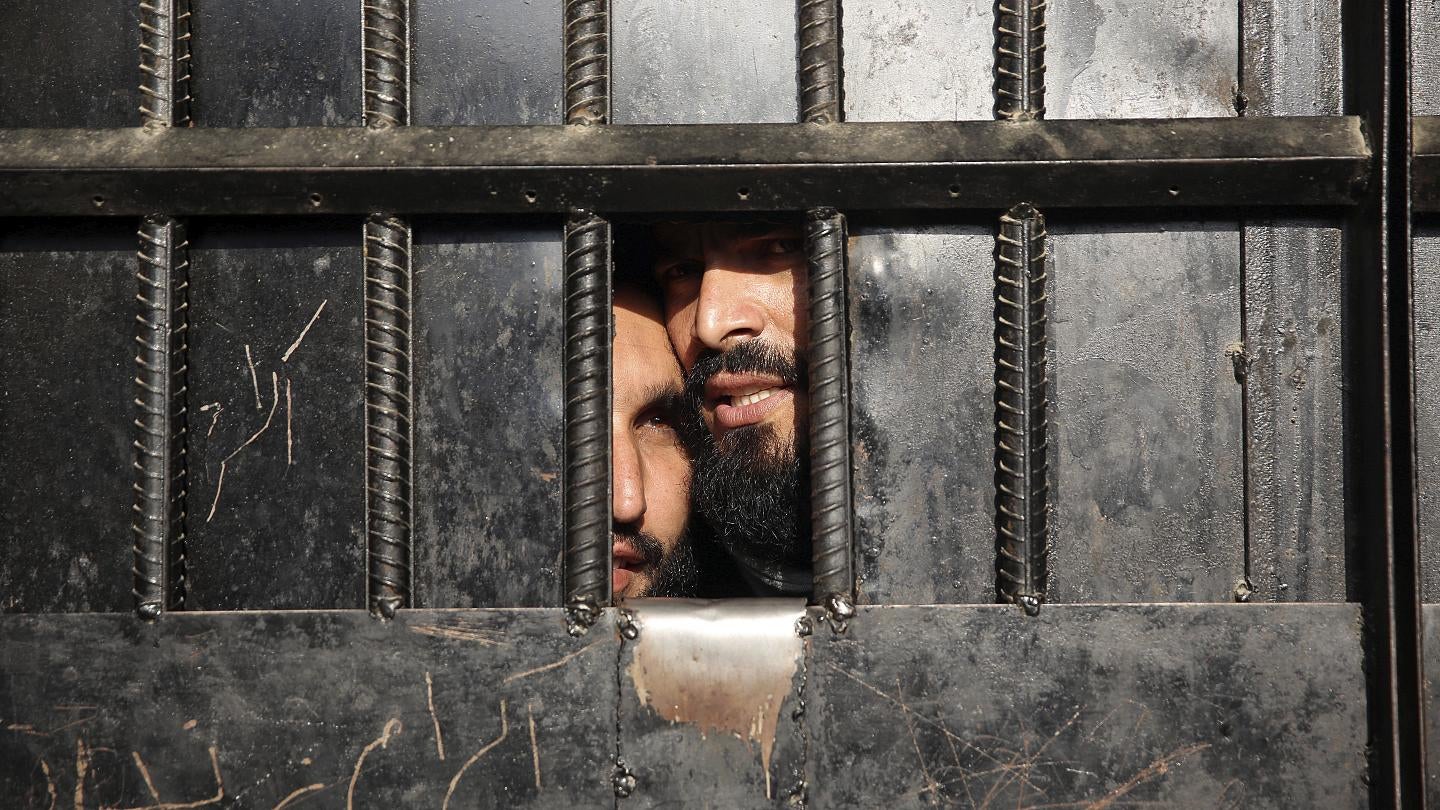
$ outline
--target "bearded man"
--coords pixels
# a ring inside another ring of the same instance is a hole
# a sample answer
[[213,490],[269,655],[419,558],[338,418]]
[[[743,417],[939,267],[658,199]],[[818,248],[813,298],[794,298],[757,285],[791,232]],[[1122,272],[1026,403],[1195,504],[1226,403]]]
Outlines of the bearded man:
[[663,293],[665,328],[684,369],[686,396],[703,417],[703,425],[688,433],[696,461],[692,489],[693,507],[735,562],[748,594],[760,596],[799,596],[811,593],[811,540],[808,520],[808,479],[804,462],[808,411],[804,355],[807,330],[807,265],[800,228],[782,223],[665,223],[654,228],[654,271]]

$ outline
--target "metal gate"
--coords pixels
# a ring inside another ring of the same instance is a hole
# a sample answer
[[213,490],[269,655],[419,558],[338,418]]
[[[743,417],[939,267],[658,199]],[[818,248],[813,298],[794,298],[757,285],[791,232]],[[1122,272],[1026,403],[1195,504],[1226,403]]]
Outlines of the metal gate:
[[[1421,611],[1440,574],[1429,544],[1440,443],[1433,307],[1440,275],[1440,116],[1440,93],[1440,13],[1433,0],[886,1],[679,4],[640,0],[286,2],[14,0],[0,39],[0,501],[5,508],[0,607],[0,801],[19,807],[717,806],[1218,807],[1419,806],[1440,796],[1440,760],[1422,731],[1440,717],[1420,672],[1440,672],[1440,615]],[[811,603],[611,604],[608,583],[610,224],[641,216],[803,211],[809,255],[815,586]]]

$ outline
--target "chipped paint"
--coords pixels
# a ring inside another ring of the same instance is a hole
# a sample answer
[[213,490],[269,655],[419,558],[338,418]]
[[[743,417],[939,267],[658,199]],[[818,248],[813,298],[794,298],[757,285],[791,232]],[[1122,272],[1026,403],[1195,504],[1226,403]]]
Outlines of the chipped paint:
[[790,693],[803,651],[803,640],[796,632],[797,621],[806,613],[804,600],[755,599],[702,601],[661,599],[628,601],[640,629],[633,656],[628,672],[641,702],[672,723],[695,725],[702,735],[732,734],[750,746],[758,744],[768,797],[773,795],[770,767],[782,703]]

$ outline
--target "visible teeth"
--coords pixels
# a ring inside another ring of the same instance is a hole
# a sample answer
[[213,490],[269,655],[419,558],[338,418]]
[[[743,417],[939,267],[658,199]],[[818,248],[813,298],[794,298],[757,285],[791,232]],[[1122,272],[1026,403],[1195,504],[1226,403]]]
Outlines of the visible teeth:
[[769,388],[749,394],[733,397],[733,405],[737,407],[741,407],[765,400],[775,393],[778,390],[774,388]]

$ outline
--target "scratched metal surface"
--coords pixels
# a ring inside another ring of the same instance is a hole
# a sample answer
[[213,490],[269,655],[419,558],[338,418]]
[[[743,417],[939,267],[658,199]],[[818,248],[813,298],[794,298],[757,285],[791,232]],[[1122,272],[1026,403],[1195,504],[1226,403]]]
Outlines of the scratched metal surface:
[[[1344,486],[1347,441],[1344,432],[1344,300],[1346,279],[1342,272],[1340,223],[1277,218],[1246,221],[1242,233],[1245,309],[1246,410],[1249,574],[1254,599],[1268,601],[1343,600],[1348,592]],[[1338,0],[1251,0],[1242,6],[1245,115],[1335,115],[1341,112],[1340,8]]]
[[1413,279],[1415,411],[1415,438],[1417,461],[1418,534],[1422,599],[1427,602],[1440,602],[1440,229],[1431,225],[1417,228],[1413,242],[1414,270]]
[[360,223],[344,219],[295,221],[259,219],[197,221],[191,228],[189,403],[188,574],[191,609],[357,608],[363,605],[364,583],[363,352]]
[[736,0],[678,4],[661,0],[623,0],[611,6],[612,124],[795,122],[798,115],[795,5],[785,3],[759,3]]
[[0,503],[0,612],[121,611],[130,608],[130,532],[134,354],[134,315],[123,303],[133,300],[135,231],[130,221],[9,221],[0,225],[0,343]]
[[845,637],[819,630],[813,638],[806,692],[807,715],[813,719],[810,743],[811,806],[1111,807],[1115,806],[1242,807],[1366,807],[1365,704],[1358,605],[1048,606],[1035,618],[1012,607],[862,607]]
[[[138,122],[138,3],[119,2],[97,3],[92,0],[10,0],[5,7],[7,22],[0,30],[0,102],[0,127],[134,127]],[[37,46],[43,46],[43,57],[37,57]]]
[[1240,336],[1238,234],[1232,224],[1069,225],[1051,218],[1051,338],[1053,549],[1051,557],[1051,598],[1055,601],[1226,601],[1243,570],[1241,390],[1224,350]]
[[420,607],[537,607],[560,605],[562,427],[562,249],[558,228],[542,225],[486,225],[482,220],[417,220],[414,266],[416,405],[416,594]]
[[919,226],[867,225],[856,219],[850,242],[850,316],[852,324],[852,431],[855,526],[862,602],[988,602],[994,599],[993,372],[993,227],[988,223]]
[[1412,113],[1416,115],[1440,115],[1440,0],[1410,0],[1411,38],[1411,93]]
[[299,807],[614,807],[609,778],[614,753],[616,637],[598,632],[578,640],[566,635],[560,610],[479,612],[405,611],[392,622],[378,622],[362,611],[273,614],[170,615],[150,626],[124,615],[12,616],[0,622],[6,656],[0,657],[0,694],[6,709],[0,736],[0,804],[8,808],[47,808],[55,795],[78,807],[277,807],[288,798]]
[[359,4],[347,2],[314,3],[307,0],[252,0],[242,3],[194,4],[192,113],[196,126],[225,127],[343,126],[361,124],[361,14]]
[[[425,607],[538,607],[560,605],[563,317],[561,233],[557,222],[458,218],[417,219],[414,256],[416,441],[414,559],[416,604]],[[560,0],[540,0],[501,7],[462,0],[414,4],[413,123],[419,125],[560,124],[562,11]]]

